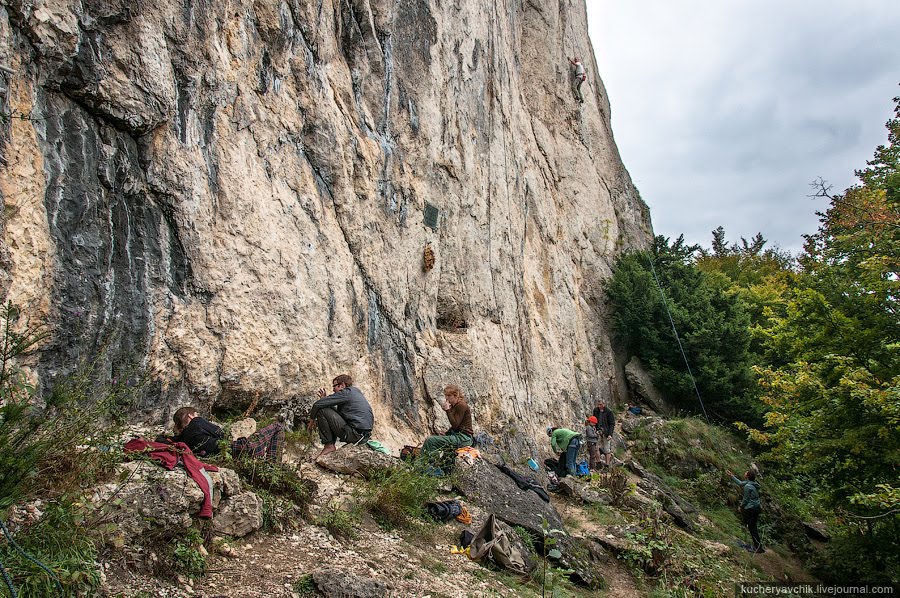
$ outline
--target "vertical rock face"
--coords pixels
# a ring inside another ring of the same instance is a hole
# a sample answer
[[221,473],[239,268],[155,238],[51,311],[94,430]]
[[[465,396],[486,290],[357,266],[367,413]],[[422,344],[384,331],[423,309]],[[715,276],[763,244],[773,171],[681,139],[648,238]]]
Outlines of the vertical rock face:
[[[549,421],[575,425],[587,407],[588,392],[607,392],[615,370],[600,288],[617,253],[650,242],[650,218],[618,156],[609,125],[609,109],[587,35],[583,1],[391,0],[158,0],[5,0],[0,6],[0,59],[14,74],[0,73],[3,119],[0,125],[0,190],[4,205],[0,292],[53,331],[34,369],[44,386],[88,360],[111,377],[135,363],[157,381],[146,407],[157,413],[181,402],[209,405],[243,404],[259,392],[270,405],[310,396],[336,373],[350,372],[376,408],[376,434],[385,439],[425,435],[435,419],[434,399],[446,383],[459,383],[471,400],[477,426],[523,447]],[[588,67],[585,104],[579,106],[571,94],[566,56],[580,55]],[[422,267],[425,248],[430,247],[429,268]]]

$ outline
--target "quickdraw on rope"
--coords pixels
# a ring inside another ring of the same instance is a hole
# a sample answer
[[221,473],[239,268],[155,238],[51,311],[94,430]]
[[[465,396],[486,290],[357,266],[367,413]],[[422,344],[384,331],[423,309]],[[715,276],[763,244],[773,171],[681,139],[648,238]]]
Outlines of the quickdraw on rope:
[[702,400],[701,396],[684,350],[672,316],[668,306],[664,291],[655,271],[653,261],[648,253],[647,259],[651,269],[652,274],[660,292],[665,309],[682,356],[698,400],[707,423],[710,423],[709,417]]
[[[46,572],[52,579],[61,597],[64,594],[62,586],[57,575],[48,567],[37,559],[30,555],[16,543],[5,524],[1,519],[0,522],[0,528],[10,545],[20,554]],[[16,598],[17,596],[7,572],[3,569],[3,577],[11,593],[12,598]],[[1,570],[3,565],[0,565]]]

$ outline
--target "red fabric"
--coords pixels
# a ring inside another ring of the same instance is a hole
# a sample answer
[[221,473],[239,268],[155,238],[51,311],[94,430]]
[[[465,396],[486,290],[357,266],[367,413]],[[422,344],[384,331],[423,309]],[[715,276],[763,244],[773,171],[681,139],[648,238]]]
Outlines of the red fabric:
[[217,466],[201,463],[185,443],[179,442],[169,444],[149,441],[143,438],[133,438],[124,445],[124,453],[140,453],[145,454],[151,459],[155,461],[168,470],[173,470],[180,459],[189,475],[200,487],[204,495],[204,500],[198,515],[202,518],[212,518],[212,489],[207,480],[201,472],[201,468],[207,471],[218,471]]

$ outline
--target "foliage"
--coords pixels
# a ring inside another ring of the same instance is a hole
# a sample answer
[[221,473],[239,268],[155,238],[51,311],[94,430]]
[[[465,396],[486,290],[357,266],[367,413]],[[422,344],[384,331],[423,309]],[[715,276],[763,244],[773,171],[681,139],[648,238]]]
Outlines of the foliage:
[[541,575],[542,597],[546,597],[549,584],[550,595],[553,596],[556,582],[559,578],[567,578],[573,571],[560,569],[551,566],[548,572],[548,559],[559,560],[563,555],[557,547],[558,541],[558,537],[564,536],[565,532],[562,530],[551,528],[549,523],[542,514],[542,523],[541,528],[542,536],[541,540],[542,544],[543,557]]
[[359,524],[361,519],[359,509],[355,507],[345,508],[341,505],[336,503],[332,503],[327,506],[325,513],[316,519],[315,523],[326,528],[334,536],[338,538],[349,539],[353,539],[357,537]]
[[387,528],[410,528],[415,519],[423,519],[426,515],[426,503],[433,500],[441,483],[440,479],[426,473],[427,466],[423,463],[412,466],[404,466],[378,472],[368,480],[365,499],[365,506],[379,524]]
[[[30,526],[20,529],[15,533],[14,540],[25,552],[48,567],[58,578],[65,595],[93,594],[100,584],[100,573],[96,562],[97,552],[93,539],[83,528],[82,512],[71,504],[56,501],[49,504],[41,519]],[[7,569],[20,595],[27,596],[49,596],[58,594],[57,588],[51,576],[34,562],[25,558],[4,540],[0,545],[0,560]]]
[[652,576],[661,574],[672,556],[670,536],[670,530],[663,520],[663,511],[659,505],[655,504],[644,513],[636,529],[626,532],[626,536],[629,541],[629,547],[621,556],[632,569],[642,571]]
[[191,577],[200,577],[204,575],[207,567],[206,558],[203,552],[200,551],[200,547],[203,546],[203,538],[196,528],[191,528],[184,534],[183,538],[176,542],[173,550],[174,564],[177,570]]
[[[763,429],[747,429],[752,439],[767,448],[764,459],[776,465],[784,476],[808,480],[801,493],[832,510],[839,540],[828,550],[836,556],[844,550],[856,558],[856,570],[863,578],[900,580],[900,547],[887,539],[900,533],[898,466],[900,459],[900,205],[898,201],[900,98],[896,98],[895,118],[888,122],[889,146],[880,146],[868,168],[858,172],[861,184],[834,196],[824,181],[815,182],[818,197],[829,202],[815,234],[807,235],[803,254],[799,257],[800,272],[783,291],[781,312],[771,314],[770,321],[756,332],[765,345],[767,362],[757,368],[767,412]],[[848,567],[834,561],[826,570],[837,571]]]
[[[109,477],[123,456],[117,447],[122,418],[143,381],[127,375],[104,383],[90,365],[83,365],[72,375],[57,382],[41,401],[18,364],[38,348],[44,336],[41,330],[23,323],[22,313],[8,302],[0,310],[0,466],[0,513],[4,516],[11,506],[34,497],[49,501],[49,507],[37,523],[15,530],[14,540],[26,551],[48,566],[58,577],[66,594],[87,593],[99,583],[95,546],[116,532],[108,527],[86,524],[86,517],[96,515],[82,498],[84,490]],[[14,584],[25,595],[49,595],[56,591],[47,573],[5,543],[0,550],[0,559],[9,570]]]
[[[613,276],[607,286],[607,294],[613,306],[612,322],[614,333],[630,354],[639,356],[650,372],[658,389],[679,405],[694,412],[702,411],[697,399],[698,391],[711,416],[728,421],[739,419],[757,421],[759,414],[752,401],[754,388],[751,371],[749,317],[741,299],[729,291],[727,278],[706,274],[690,261],[699,246],[685,246],[682,236],[671,245],[668,238],[657,236],[649,252],[626,253],[618,259]],[[679,332],[677,339],[672,327]]]
[[303,598],[319,595],[311,574],[304,574],[293,584],[293,591]]

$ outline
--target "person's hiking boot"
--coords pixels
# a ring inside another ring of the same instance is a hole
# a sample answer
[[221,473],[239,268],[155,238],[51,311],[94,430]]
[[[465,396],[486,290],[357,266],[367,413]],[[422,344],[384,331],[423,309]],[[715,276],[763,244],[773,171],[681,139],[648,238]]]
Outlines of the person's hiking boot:
[[765,548],[761,546],[758,547],[754,548],[749,548],[750,552],[759,554],[767,552]]

